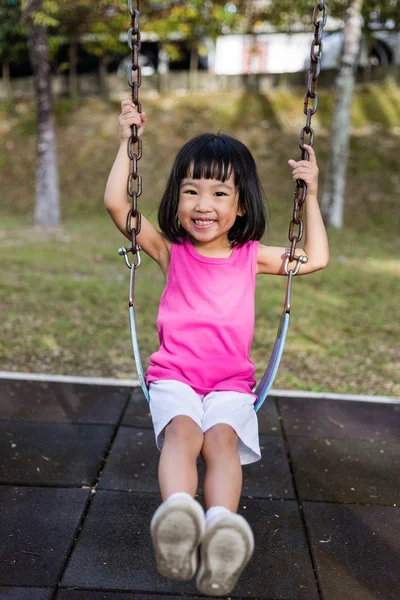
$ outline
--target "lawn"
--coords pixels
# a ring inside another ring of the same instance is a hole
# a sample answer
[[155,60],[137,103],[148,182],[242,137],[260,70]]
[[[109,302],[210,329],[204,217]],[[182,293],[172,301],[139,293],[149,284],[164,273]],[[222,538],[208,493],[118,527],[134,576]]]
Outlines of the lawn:
[[[50,233],[32,228],[35,172],[35,106],[26,103],[17,105],[18,115],[12,122],[0,111],[0,188],[2,192],[0,238],[2,273],[0,284],[1,336],[1,370],[136,378],[131,350],[127,307],[129,272],[116,249],[127,242],[114,227],[103,206],[103,191],[118,145],[118,102],[94,99],[82,101],[75,112],[65,100],[56,106],[63,228]],[[383,103],[373,86],[358,89],[353,104],[353,120],[346,200],[345,227],[340,231],[329,231],[331,262],[326,270],[294,280],[292,316],[284,357],[274,387],[337,392],[400,395],[400,367],[398,306],[400,265],[399,256],[400,89],[388,84]],[[233,133],[249,146],[256,159],[271,213],[269,232],[263,243],[286,245],[294,188],[287,159],[299,157],[298,134],[304,123],[301,92],[273,91],[267,95],[235,94],[181,95],[141,98],[150,120],[144,137],[144,157],[140,164],[145,190],[140,200],[142,212],[156,224],[156,209],[176,150],[190,136],[207,130]],[[256,332],[251,355],[259,377],[268,360],[284,302],[285,278],[262,276],[258,278],[256,300]],[[157,346],[156,313],[164,282],[157,265],[146,256],[137,274],[136,307],[143,365]],[[321,90],[319,109],[313,120],[320,171],[321,193],[328,159],[332,99],[328,91]]]

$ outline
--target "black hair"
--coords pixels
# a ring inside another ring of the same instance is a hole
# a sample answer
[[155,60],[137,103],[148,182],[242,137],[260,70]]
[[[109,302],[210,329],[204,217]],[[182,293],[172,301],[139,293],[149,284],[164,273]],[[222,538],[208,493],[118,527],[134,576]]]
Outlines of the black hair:
[[181,238],[188,237],[187,233],[180,224],[177,216],[181,181],[189,176],[195,179],[205,178],[210,179],[214,178],[223,182],[229,178],[233,172],[235,186],[239,193],[239,208],[244,211],[244,216],[237,216],[234,224],[228,232],[228,238],[233,246],[240,246],[251,240],[260,240],[265,232],[266,225],[265,206],[266,198],[258,176],[254,159],[248,148],[241,142],[230,135],[205,133],[190,140],[181,148],[176,157],[158,211],[158,221],[161,230],[169,240],[175,243],[181,243]]

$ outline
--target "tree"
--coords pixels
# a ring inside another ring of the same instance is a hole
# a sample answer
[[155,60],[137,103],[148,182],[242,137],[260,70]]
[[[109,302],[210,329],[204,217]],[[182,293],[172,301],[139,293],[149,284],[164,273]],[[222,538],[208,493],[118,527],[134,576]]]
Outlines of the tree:
[[[382,28],[388,28],[394,31],[399,31],[400,19],[400,3],[396,0],[381,0],[378,2],[375,0],[364,0],[362,11],[363,20],[364,24],[363,29],[363,36],[367,46],[368,57],[373,54],[372,49],[374,45],[376,49],[374,37],[374,30]],[[369,63],[365,72],[368,77],[371,67],[371,63]]]
[[36,183],[35,226],[58,226],[60,222],[59,185],[56,144],[55,122],[51,89],[49,50],[47,25],[53,23],[51,17],[44,12],[44,0],[27,0],[23,12],[28,28],[28,49],[34,75],[34,82],[37,116],[37,162]]
[[334,105],[330,154],[322,202],[322,212],[326,225],[338,228],[343,227],[344,195],[348,160],[351,116],[351,106],[355,81],[355,73],[359,52],[361,33],[361,12],[363,0],[349,0],[345,17],[344,38],[339,69],[335,82]]
[[363,29],[363,33],[365,33],[369,30],[385,26],[391,27],[395,30],[399,31],[400,19],[400,3],[396,0],[364,0],[361,11],[362,19],[364,24]]
[[106,20],[107,10],[110,3],[106,0],[95,0],[69,0],[65,2],[54,3],[53,15],[57,23],[57,34],[66,37],[69,43],[69,58],[68,62],[69,74],[69,94],[71,98],[76,98],[78,94],[77,62],[78,56],[78,43],[81,38],[92,31],[99,22]]
[[[312,23],[313,9],[319,0],[299,0],[295,2],[292,0],[271,0],[254,13],[258,22],[267,22],[276,29],[290,31],[298,29],[301,24],[305,28],[310,28]],[[329,14],[338,18],[343,18],[344,12],[344,4],[342,0],[326,0],[329,10]],[[257,3],[257,0],[252,0],[253,3]]]
[[213,39],[222,34],[227,33],[239,24],[240,17],[238,9],[239,1],[215,0],[196,0],[180,1],[168,0],[162,3],[153,0],[147,6],[143,7],[144,23],[143,31],[151,31],[156,33],[161,43],[168,47],[169,41],[179,33],[191,49],[190,67],[191,79],[193,83],[197,70],[200,41],[207,37]]
[[123,54],[126,50],[126,43],[120,41],[120,35],[122,31],[126,31],[129,24],[129,15],[125,1],[123,6],[114,5],[107,8],[103,16],[95,22],[91,28],[90,34],[82,39],[82,43],[88,53],[98,57],[99,61],[99,74],[100,88],[103,94],[107,94],[107,89],[105,79],[107,64],[110,52]]
[[69,45],[69,56],[67,65],[69,70],[68,85],[69,96],[75,99],[79,95],[77,74],[78,60],[78,43],[83,42],[89,52],[99,57],[102,67],[104,67],[107,51],[122,49],[123,45],[119,40],[120,33],[125,30],[128,12],[125,1],[122,11],[122,0],[115,0],[111,2],[107,0],[68,0],[68,2],[58,2],[54,0],[45,0],[44,4],[49,26],[50,44],[53,52],[58,50],[60,43],[66,39]]
[[2,78],[6,93],[9,106],[13,111],[13,96],[10,78],[10,65],[11,61],[18,58],[19,52],[23,46],[23,42],[26,41],[21,24],[21,8],[20,3],[16,0],[0,0],[0,61],[2,65]]

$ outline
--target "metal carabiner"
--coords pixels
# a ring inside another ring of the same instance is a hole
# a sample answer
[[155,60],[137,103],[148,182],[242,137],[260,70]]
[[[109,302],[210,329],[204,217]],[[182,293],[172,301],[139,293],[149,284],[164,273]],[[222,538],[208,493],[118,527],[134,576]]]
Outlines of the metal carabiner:
[[284,267],[285,273],[288,277],[285,298],[284,307],[284,311],[282,317],[283,319],[285,312],[290,314],[291,302],[292,282],[293,276],[297,275],[301,267],[301,265],[307,262],[307,258],[303,255],[297,258],[298,263],[295,270],[288,270],[288,266],[290,257],[290,250],[285,252],[286,257]]
[[139,268],[141,264],[141,251],[142,249],[140,245],[136,245],[136,251],[137,261],[135,264],[134,262],[130,263],[128,258],[127,253],[132,251],[132,249],[127,249],[126,247],[122,247],[118,249],[118,251],[119,255],[124,256],[125,261],[126,265],[129,269],[132,269],[132,267],[135,269]]
[[300,257],[296,257],[297,262],[297,266],[293,271],[292,268],[289,272],[288,267],[290,255],[290,252],[289,250],[285,252],[286,259],[285,260],[284,267],[284,271],[286,275],[290,275],[289,274],[290,271],[293,275],[297,275],[300,269],[302,264],[304,264],[309,260],[303,255],[298,256]]

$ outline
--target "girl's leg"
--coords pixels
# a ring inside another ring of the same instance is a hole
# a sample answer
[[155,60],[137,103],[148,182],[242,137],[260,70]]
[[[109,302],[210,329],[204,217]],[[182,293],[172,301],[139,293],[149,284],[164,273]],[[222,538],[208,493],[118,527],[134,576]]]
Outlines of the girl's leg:
[[252,556],[254,548],[254,540],[252,531],[246,520],[241,516],[236,514],[240,499],[242,483],[242,469],[238,449],[238,437],[233,428],[225,424],[217,424],[205,432],[202,453],[203,458],[206,464],[206,473],[204,485],[204,493],[205,503],[208,510],[206,517],[206,530],[201,545],[201,563],[196,581],[198,590],[208,596],[224,596],[231,593],[235,586],[240,575]]
[[151,524],[151,534],[155,550],[157,567],[161,575],[175,580],[187,580],[193,577],[197,568],[197,560],[198,548],[204,532],[204,512],[200,504],[193,498],[196,492],[198,480],[196,461],[203,443],[203,434],[201,428],[190,418],[182,415],[173,418],[166,428],[164,444],[162,450],[159,466],[159,481],[163,502],[158,508],[153,516]]
[[159,465],[159,482],[162,498],[165,501],[168,497],[177,492],[185,492],[194,497],[197,491],[198,477],[196,461],[203,444],[203,433],[199,426],[189,417],[185,416],[176,416],[166,427],[164,444],[162,450]]
[[221,506],[225,507],[229,510],[236,513],[239,504],[242,486],[242,469],[238,449],[238,436],[231,426],[224,424],[219,424],[210,428],[204,435],[204,442],[202,450],[202,456],[206,466],[206,473],[204,483],[204,498],[206,509],[215,506]]

